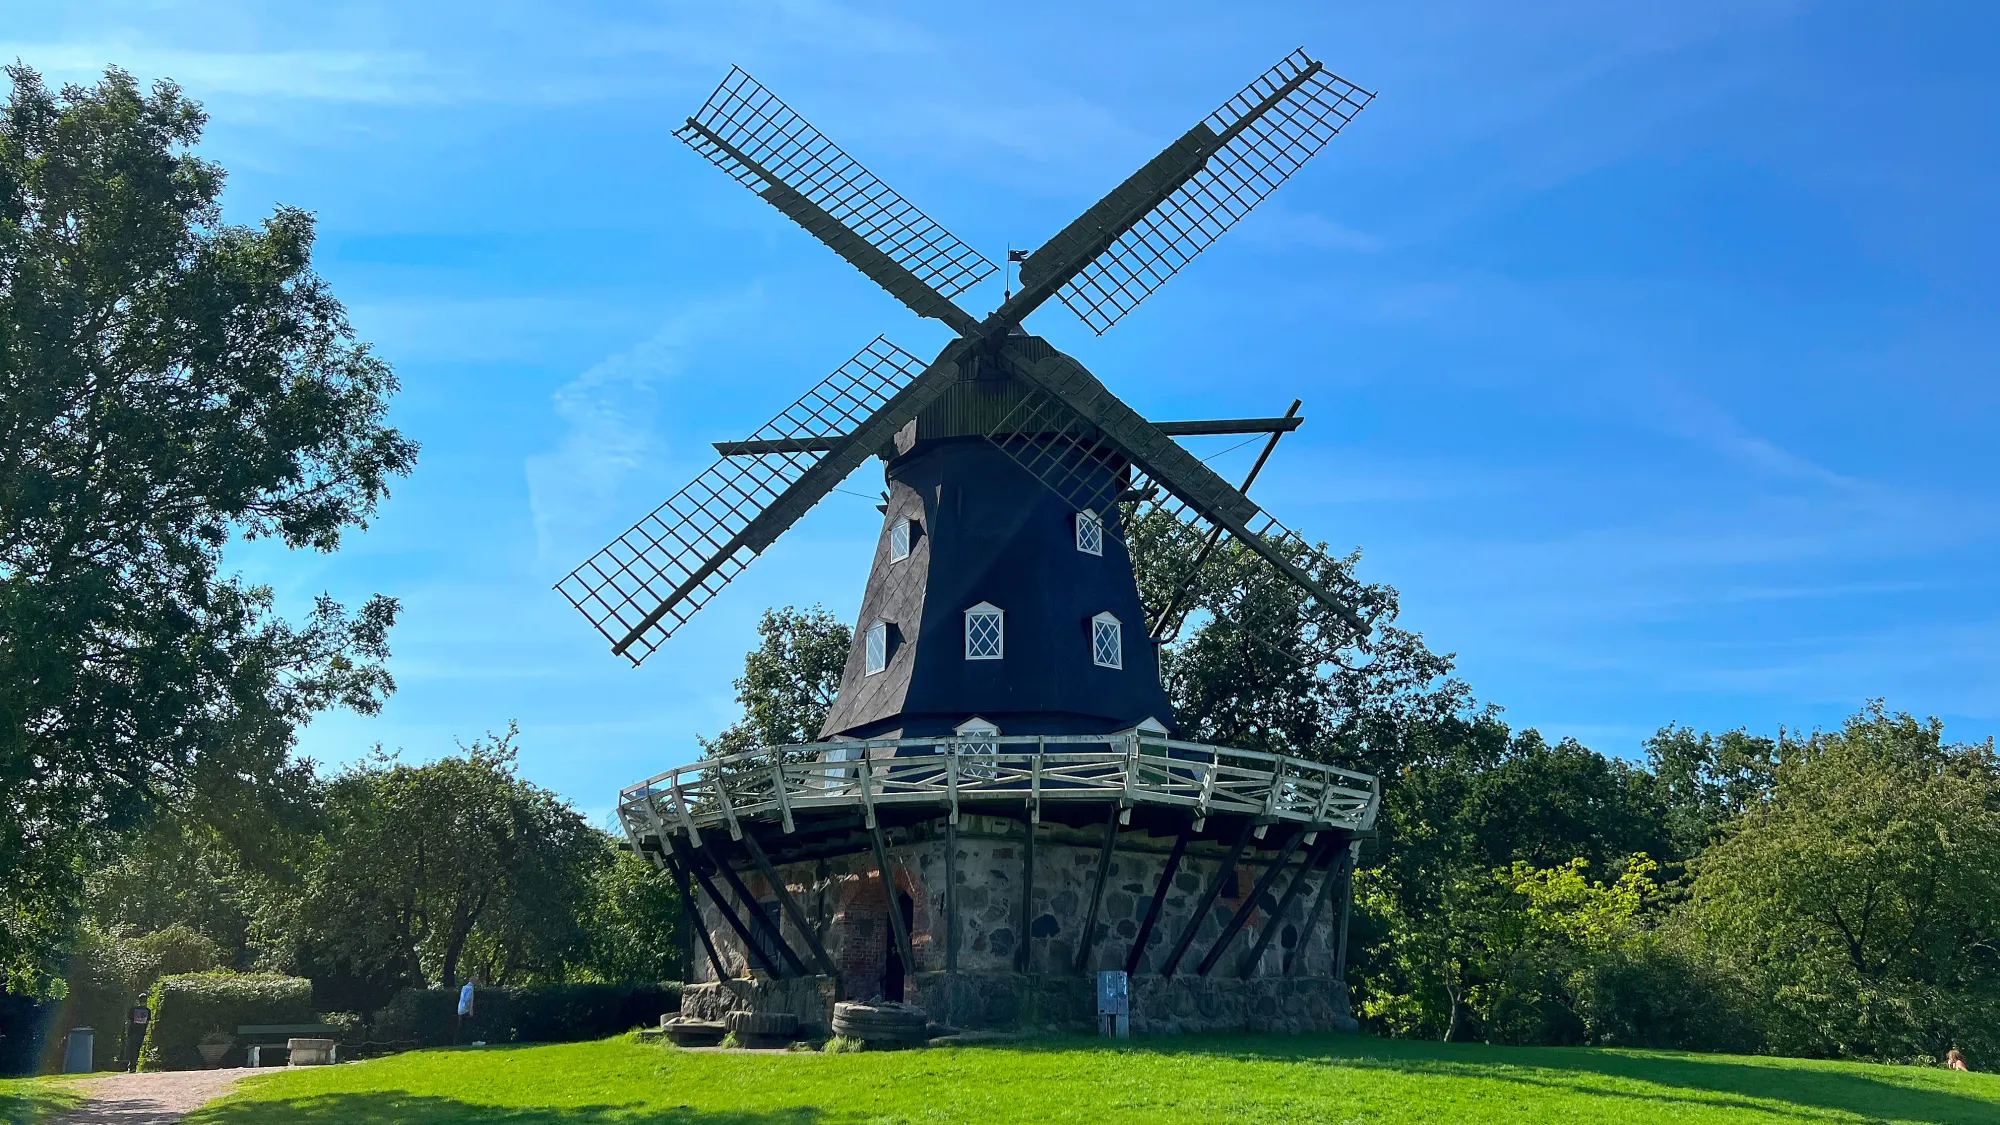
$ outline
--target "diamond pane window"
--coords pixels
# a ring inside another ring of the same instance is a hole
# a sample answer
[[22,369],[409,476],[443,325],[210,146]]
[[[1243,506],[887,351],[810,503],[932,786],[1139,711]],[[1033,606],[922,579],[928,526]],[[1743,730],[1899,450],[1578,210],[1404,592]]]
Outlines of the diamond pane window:
[[888,623],[877,619],[868,629],[865,638],[865,675],[872,675],[884,671],[887,663],[889,646]]
[[1116,617],[1108,613],[1101,613],[1092,618],[1091,637],[1093,662],[1099,666],[1122,670],[1122,624]]
[[983,602],[965,611],[965,658],[969,660],[1001,659],[1004,654],[1004,615],[1002,609]]
[[1079,511],[1075,518],[1075,539],[1077,550],[1084,553],[1101,556],[1103,552],[1103,528],[1101,518],[1091,511]]
[[[990,760],[997,755],[998,741],[984,741],[981,736],[997,738],[1000,732],[996,725],[976,716],[955,727],[955,733],[962,739],[980,739],[976,741],[961,741],[957,748],[962,758],[961,777],[983,780],[997,777],[997,770]],[[963,761],[963,756],[975,756],[974,760],[969,762]],[[979,756],[989,760],[983,763],[978,761]]]
[[889,539],[889,553],[891,562],[901,561],[909,557],[912,545],[914,520],[906,518],[900,518],[891,525]]

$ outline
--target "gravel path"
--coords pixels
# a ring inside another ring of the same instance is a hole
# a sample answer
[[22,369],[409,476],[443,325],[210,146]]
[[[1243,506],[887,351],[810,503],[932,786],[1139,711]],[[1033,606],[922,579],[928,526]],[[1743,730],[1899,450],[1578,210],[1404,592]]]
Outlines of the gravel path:
[[221,1095],[233,1082],[251,1070],[243,1069],[118,1074],[80,1083],[88,1098],[81,1106],[57,1118],[55,1125],[176,1125],[184,1114]]

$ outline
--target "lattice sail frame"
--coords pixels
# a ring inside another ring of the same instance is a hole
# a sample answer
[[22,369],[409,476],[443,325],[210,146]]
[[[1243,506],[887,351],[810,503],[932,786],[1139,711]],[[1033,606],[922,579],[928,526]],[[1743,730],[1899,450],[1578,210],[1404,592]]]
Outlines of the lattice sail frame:
[[[751,520],[825,455],[824,450],[730,456],[721,459],[557,584],[557,589],[616,646],[678,588],[727,547]],[[755,432],[752,441],[847,434],[870,417],[926,369],[927,363],[879,336],[818,385]],[[756,552],[746,545],[735,548],[715,569],[622,651],[636,666],[748,565]]]
[[[997,267],[894,191],[738,66],[733,68],[692,120],[726,140],[801,195],[851,229],[944,296],[954,298],[991,275]],[[761,197],[774,185],[690,127],[684,125],[675,135]]]
[[[1102,520],[1102,535],[1124,542],[1129,521],[1161,511],[1183,527],[1187,544],[1202,543],[1212,532],[1227,541],[1238,538],[1135,465],[1099,429],[1047,391],[1036,389],[1023,394],[1014,409],[989,429],[985,437],[1078,512],[1092,512]],[[1318,577],[1338,570],[1337,564],[1304,536],[1286,526],[1258,505],[1246,529],[1294,558],[1308,573]],[[1170,640],[1188,614],[1185,605],[1159,636]]]
[[1312,75],[1221,147],[1198,172],[1056,292],[1057,297],[1100,336],[1115,324],[1293,174],[1371,101],[1375,95],[1322,68],[1300,48],[1237,93],[1202,122],[1216,135],[1222,135],[1271,95],[1310,69]]

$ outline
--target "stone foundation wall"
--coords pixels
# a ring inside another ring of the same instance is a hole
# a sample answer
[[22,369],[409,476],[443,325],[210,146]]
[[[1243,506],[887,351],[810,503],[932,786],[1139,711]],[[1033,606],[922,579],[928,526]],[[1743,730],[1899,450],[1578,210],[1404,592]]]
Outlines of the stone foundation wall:
[[[892,935],[872,853],[862,852],[819,861],[787,864],[778,869],[840,970],[843,996],[862,1000],[881,995]],[[1012,973],[1019,941],[1023,826],[1019,821],[967,815],[960,826],[956,869],[960,932],[957,965],[961,973]],[[1031,975],[1070,976],[1098,862],[1100,830],[1039,825],[1029,927]],[[1087,971],[1123,967],[1165,863],[1171,841],[1128,831],[1114,854]],[[919,974],[945,969],[943,821],[890,831],[889,855],[897,873],[897,890],[911,899],[913,949]],[[1139,977],[1155,974],[1190,920],[1188,916],[1220,866],[1221,844],[1203,843],[1189,847],[1139,965]],[[1204,917],[1178,971],[1189,975],[1262,874],[1270,856],[1251,853]],[[1272,885],[1213,973],[1235,977],[1239,959],[1256,944],[1291,877],[1288,872]],[[1299,943],[1299,927],[1320,881],[1316,875],[1249,977],[1274,976],[1282,971],[1284,954]],[[1331,972],[1337,909],[1330,909],[1306,939],[1299,977]],[[749,967],[741,942],[704,895],[701,912],[732,977],[746,976]],[[775,895],[756,871],[741,872],[752,894],[774,911]],[[787,917],[780,926],[800,958],[809,960],[808,945]],[[693,980],[714,980],[715,974],[697,945]]]
[[680,1013],[689,1018],[720,1021],[730,1011],[756,1011],[789,1012],[799,1017],[802,1038],[829,1036],[836,988],[831,978],[819,976],[778,980],[751,978],[687,985],[682,992]]
[[[1240,979],[1178,975],[1172,978],[1141,976],[1132,981],[1131,1024],[1137,1035],[1239,1030],[1294,1034],[1330,1030],[1354,1030],[1345,985],[1326,977]],[[962,1029],[1034,1029],[1089,1030],[1096,1026],[1094,977],[928,972],[916,976],[911,998],[924,1005],[934,1022]],[[691,985],[683,991],[681,1013],[691,1018],[719,1020],[730,1011],[787,1011],[799,1016],[802,1038],[823,1037],[829,1033],[835,996],[834,982],[824,977],[779,980],[746,979]]]

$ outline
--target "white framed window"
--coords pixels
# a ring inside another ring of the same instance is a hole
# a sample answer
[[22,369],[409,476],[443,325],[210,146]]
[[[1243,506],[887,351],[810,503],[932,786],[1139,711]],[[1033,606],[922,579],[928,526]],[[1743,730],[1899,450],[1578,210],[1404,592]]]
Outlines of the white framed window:
[[889,654],[889,626],[887,622],[878,619],[869,626],[865,635],[865,675],[872,675],[885,671]]
[[1093,662],[1098,666],[1122,670],[1122,623],[1112,614],[1105,612],[1093,617],[1091,623],[1091,649]]
[[[953,729],[961,739],[976,740],[985,737],[997,738],[1000,732],[996,725],[978,716],[974,716]],[[975,756],[990,759],[997,755],[998,741],[961,741],[957,747],[961,756]],[[997,769],[990,763],[981,763],[976,761],[961,763],[961,775],[968,778],[991,778],[997,776]]]
[[996,660],[1004,657],[1004,611],[990,603],[983,602],[965,610],[965,659],[970,660]]
[[889,556],[891,562],[902,561],[910,556],[915,535],[915,520],[905,517],[896,519],[891,525],[889,535]]
[[1075,540],[1077,551],[1099,557],[1103,554],[1103,528],[1102,519],[1096,513],[1088,511],[1078,511],[1075,516]]

